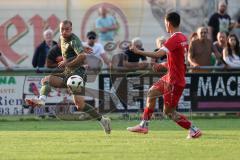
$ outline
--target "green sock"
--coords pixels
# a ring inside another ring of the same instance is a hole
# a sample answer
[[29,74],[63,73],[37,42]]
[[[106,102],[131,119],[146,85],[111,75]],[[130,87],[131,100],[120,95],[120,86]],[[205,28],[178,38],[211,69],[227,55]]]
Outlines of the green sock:
[[51,92],[51,88],[48,82],[45,82],[42,86],[40,91],[40,95],[42,95],[49,96],[47,95]]
[[86,103],[83,109],[83,112],[88,113],[91,117],[96,118],[99,122],[101,120],[102,116],[101,114],[96,111],[94,107]]

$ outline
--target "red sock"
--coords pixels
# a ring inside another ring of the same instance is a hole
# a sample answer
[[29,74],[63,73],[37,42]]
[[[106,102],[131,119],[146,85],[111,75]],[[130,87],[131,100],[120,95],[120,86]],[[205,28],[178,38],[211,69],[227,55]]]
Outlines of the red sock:
[[154,112],[154,109],[153,109],[146,107],[145,108],[142,116],[142,120],[150,120],[153,112]]
[[176,120],[175,121],[177,124],[183,128],[188,129],[191,127],[191,123],[184,115],[180,114],[178,116],[180,117]]

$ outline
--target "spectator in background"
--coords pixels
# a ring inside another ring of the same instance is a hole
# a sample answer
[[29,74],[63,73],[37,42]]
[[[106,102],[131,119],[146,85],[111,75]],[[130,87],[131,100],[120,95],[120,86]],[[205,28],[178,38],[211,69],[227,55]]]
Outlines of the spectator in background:
[[197,39],[198,39],[198,35],[197,32],[192,32],[189,37],[189,42],[193,41]]
[[231,28],[231,17],[226,13],[227,9],[227,5],[225,1],[220,1],[218,5],[218,11],[211,16],[209,22],[208,21],[209,31],[209,37],[213,42],[217,41],[217,33],[220,32],[224,32],[229,33],[229,32]]
[[231,34],[235,34],[238,38],[239,41],[240,39],[240,16],[239,16],[237,21],[235,25],[234,26],[234,27],[231,32]]
[[114,41],[114,37],[118,28],[117,22],[115,18],[111,15],[109,15],[107,10],[104,5],[99,8],[99,16],[96,20],[95,25],[96,29],[99,34],[99,39],[101,43],[105,45],[105,43],[110,41]]
[[[92,54],[90,54],[96,57],[102,61],[104,62],[104,66],[107,67],[111,67],[111,62],[108,58],[105,52],[102,44],[98,43],[97,42],[97,36],[96,32],[92,31],[91,31],[87,33],[87,42],[83,42],[83,46],[86,47],[90,47],[92,50]],[[91,65],[88,66],[91,68]]]
[[[123,65],[125,68],[132,69],[143,69],[147,68],[148,64],[147,63],[147,59],[146,57],[141,55],[135,54],[128,48],[124,53],[125,53],[124,59],[123,61]],[[138,37],[132,39],[131,44],[132,46],[136,46],[137,49],[144,51],[142,42],[140,38]]]
[[[158,37],[155,42],[156,42],[156,46],[157,48],[153,51],[156,52],[157,51],[162,47],[166,40],[164,36],[160,36],[162,37]],[[154,63],[161,63],[167,61],[167,56],[165,55],[159,58],[151,58],[151,62]]]
[[[198,39],[198,35],[197,32],[192,32],[189,37],[189,44],[193,41]],[[190,66],[190,64],[188,60],[188,51],[185,56],[185,64],[188,66]]]
[[44,31],[43,36],[44,40],[36,49],[32,60],[32,64],[34,68],[39,67],[44,67],[45,65],[46,60],[48,52],[49,52],[50,48],[52,48],[55,44],[56,46],[57,42],[53,41],[53,31],[50,29],[48,29]]
[[[196,67],[196,68],[199,66],[211,66],[211,60],[212,52],[214,52],[215,56],[218,58],[220,58],[220,56],[218,52],[213,47],[212,41],[207,38],[208,30],[206,27],[201,27],[197,29],[198,39],[195,40],[191,42],[190,43],[189,47],[188,60],[191,66]],[[194,72],[207,72],[210,70],[199,69],[195,69],[191,71]]]
[[1,52],[0,53],[0,60],[4,66],[5,66],[6,70],[11,70],[11,68],[7,62],[7,61]]
[[46,61],[46,67],[50,68],[54,68],[58,67],[58,63],[62,61],[63,59],[61,49],[58,43],[57,45],[53,46],[49,51]]
[[234,34],[230,34],[228,37],[227,43],[227,47],[225,49],[224,47],[223,54],[223,58],[226,63],[229,67],[240,67],[240,54],[239,41],[236,35]]
[[[221,56],[222,58],[223,54],[223,52],[222,54],[224,48],[227,46],[227,36],[225,32],[218,32],[217,37],[217,42],[216,40],[213,44],[214,46],[217,50]],[[223,64],[224,63],[220,60],[217,60],[216,65],[218,66],[222,66]]]

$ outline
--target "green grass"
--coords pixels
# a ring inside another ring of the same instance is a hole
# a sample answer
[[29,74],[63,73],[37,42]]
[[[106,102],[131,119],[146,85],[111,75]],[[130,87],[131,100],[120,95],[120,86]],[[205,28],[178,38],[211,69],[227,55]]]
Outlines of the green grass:
[[4,120],[0,121],[0,160],[56,160],[117,160],[139,160],[143,159],[150,160],[154,159],[159,160],[225,160],[229,159],[234,160],[238,160],[240,155],[240,123],[239,119],[195,119],[192,121],[203,130],[204,135],[200,139],[192,140],[185,140],[187,131],[183,130],[169,120],[161,121],[156,120],[151,122],[149,134],[144,135],[129,133],[125,130],[127,126],[136,125],[138,121],[113,120],[112,124],[113,130],[111,135],[105,135],[98,124],[94,121],[67,121],[45,120],[24,121],[12,120]]

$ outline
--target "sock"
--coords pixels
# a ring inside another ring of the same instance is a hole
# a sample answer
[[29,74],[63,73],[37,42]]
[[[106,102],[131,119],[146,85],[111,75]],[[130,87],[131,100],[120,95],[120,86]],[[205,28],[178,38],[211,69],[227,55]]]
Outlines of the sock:
[[154,111],[155,110],[147,107],[145,107],[144,112],[142,116],[142,120],[144,120],[149,121],[151,118],[152,114]]
[[196,126],[192,125],[190,126],[192,127],[188,128],[194,132],[197,132],[195,131],[199,130]]
[[102,115],[96,111],[94,107],[86,103],[85,104],[85,105],[83,109],[83,112],[88,113],[91,117],[96,118],[99,122],[102,118]]
[[180,126],[185,129],[190,129],[191,125],[191,122],[182,114],[178,113],[178,118],[175,120],[174,121]]
[[42,86],[40,92],[40,96],[41,94],[40,98],[42,95],[47,96],[49,96],[47,95],[51,92],[51,88],[48,82],[45,82]]
[[140,127],[144,128],[148,128],[149,122],[148,120],[142,120],[139,125],[140,125]]
[[140,126],[143,128],[148,128],[149,122],[149,121],[151,118],[152,114],[154,111],[155,110],[148,107],[145,107],[142,117],[142,121],[140,122]]

